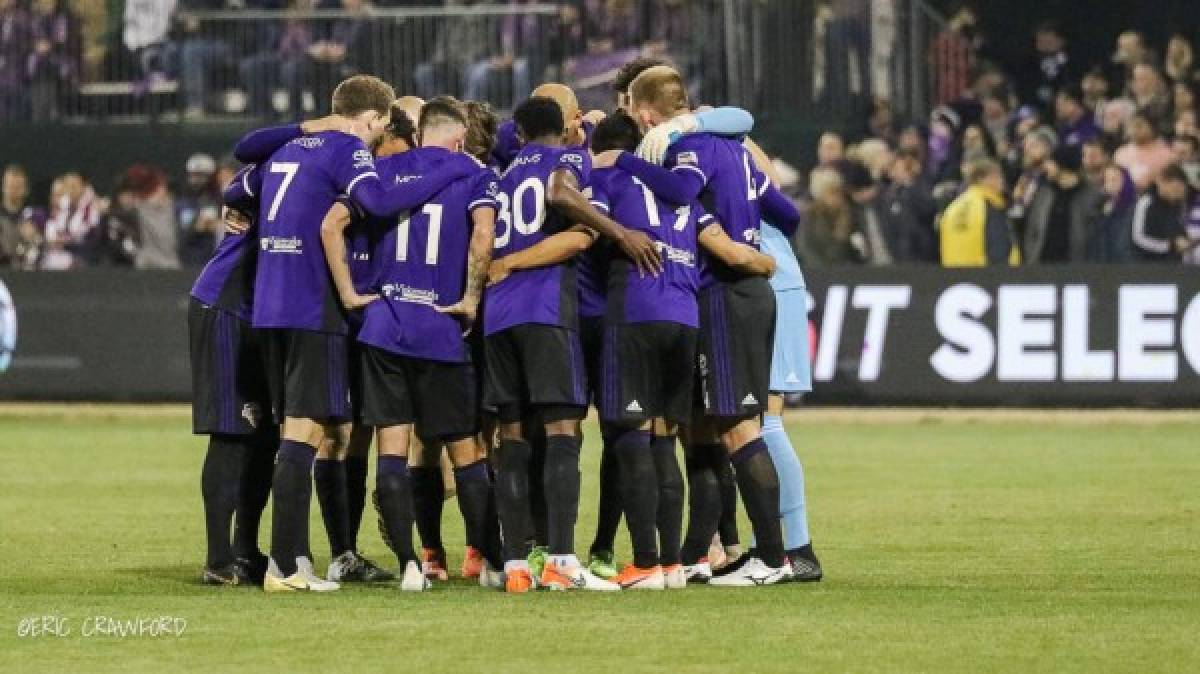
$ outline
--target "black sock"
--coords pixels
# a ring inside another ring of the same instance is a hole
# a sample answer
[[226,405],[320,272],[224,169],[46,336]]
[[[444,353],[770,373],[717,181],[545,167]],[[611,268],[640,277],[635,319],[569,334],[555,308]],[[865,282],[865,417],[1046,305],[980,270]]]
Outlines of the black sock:
[[653,438],[651,448],[658,485],[657,527],[660,546],[660,563],[664,565],[672,565],[680,563],[684,492],[683,477],[676,457],[674,436],[657,436]]
[[312,472],[317,450],[312,446],[298,441],[282,440],[278,454],[273,477],[272,496],[274,502],[271,541],[271,556],[284,578],[296,573],[296,557],[307,555],[309,515],[312,491]]
[[247,450],[245,438],[237,436],[212,434],[210,438],[202,469],[201,483],[205,517],[207,545],[206,566],[213,569],[232,563],[235,559],[231,542],[231,523],[237,507],[245,454]]
[[718,526],[718,532],[723,546],[732,546],[740,544],[737,523],[737,506],[738,498],[737,485],[727,451],[722,445],[712,445],[709,449],[713,452],[712,459],[718,480],[721,498],[721,515]]
[[620,481],[617,458],[613,448],[612,432],[605,432],[603,428],[603,446],[599,474],[599,498],[596,533],[590,549],[593,554],[602,551],[611,553],[614,549],[616,535],[623,512],[620,494]]
[[488,538],[489,531],[488,519],[492,498],[492,484],[488,473],[486,460],[482,460],[454,469],[458,505],[463,518],[467,544],[479,551],[492,563],[494,568],[503,568],[497,565],[500,555],[499,550],[494,548]]
[[695,564],[706,555],[713,536],[717,529],[721,511],[719,483],[712,459],[711,445],[693,445],[686,448],[686,464],[688,484],[688,505],[689,509],[687,533],[681,551],[682,563],[690,565]]
[[580,488],[579,457],[582,438],[572,435],[547,435],[546,454],[543,480],[547,513],[547,542],[550,554],[561,555],[573,554],[574,549],[574,530],[577,519]]
[[366,455],[360,456],[347,456],[345,462],[349,526],[348,535],[348,544],[350,549],[358,550],[358,536],[365,507],[367,488],[368,466],[368,459]]
[[770,567],[777,568],[783,566],[783,542],[779,508],[779,484],[776,470],[764,441],[760,437],[746,444],[730,457],[736,475],[737,483],[753,529],[758,557]]
[[410,474],[406,457],[383,455],[378,455],[377,460],[375,503],[379,517],[380,533],[396,556],[402,574],[407,563],[416,560],[413,548],[412,532],[414,516]]
[[417,530],[424,548],[442,550],[441,527],[445,490],[440,466],[436,461],[433,465],[413,466],[409,468]]
[[330,546],[332,558],[350,549],[349,531],[350,527],[347,476],[344,462],[334,459],[317,459],[314,465],[313,478],[320,508]]
[[790,558],[798,557],[799,558],[805,559],[815,564],[820,564],[813,550],[811,542],[795,549],[786,551],[787,556]]
[[529,542],[532,527],[530,509],[529,467],[531,450],[530,445],[522,440],[501,440],[496,450],[495,473],[495,495],[498,517],[503,537],[503,556],[506,561],[525,560],[529,553]]
[[632,545],[634,565],[640,568],[650,568],[658,564],[657,534],[658,486],[654,459],[651,453],[651,435],[650,431],[632,430],[624,433],[617,439],[614,450],[618,455],[621,497]]
[[237,556],[248,559],[255,559],[262,555],[258,542],[261,519],[270,495],[276,454],[279,447],[278,428],[273,426],[272,430],[263,432],[256,436],[248,446],[245,454],[237,509],[235,515],[234,550]]
[[541,425],[534,422],[526,423],[526,428],[535,428],[528,437],[528,441],[531,451],[529,463],[529,489],[532,542],[536,545],[543,546],[548,545],[548,513],[545,487],[543,479],[547,449],[547,438]]

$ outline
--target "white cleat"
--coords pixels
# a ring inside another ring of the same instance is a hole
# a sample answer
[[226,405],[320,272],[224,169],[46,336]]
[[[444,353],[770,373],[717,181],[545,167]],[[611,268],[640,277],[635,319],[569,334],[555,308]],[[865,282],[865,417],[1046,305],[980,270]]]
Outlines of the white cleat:
[[428,579],[423,572],[420,564],[411,559],[405,566],[401,582],[400,589],[406,592],[419,592],[427,590],[431,588],[432,584]]
[[683,566],[683,574],[686,582],[691,583],[697,583],[701,584],[710,582],[713,576],[713,572],[711,567],[707,561],[703,561],[696,564]]
[[357,569],[360,562],[356,554],[352,551],[345,551],[331,562],[328,568],[326,577],[328,581],[341,583],[347,575]]
[[484,561],[478,580],[481,587],[496,589],[505,589],[506,577],[502,571],[495,570],[488,562]]
[[665,589],[682,589],[686,587],[688,580],[685,569],[680,563],[663,568],[663,572]]
[[790,576],[788,565],[778,568],[773,568],[768,566],[758,558],[750,558],[739,568],[727,574],[714,577],[707,583],[712,586],[725,587],[751,587],[765,585],[771,585],[787,581]]
[[330,592],[340,589],[340,585],[335,582],[326,581],[320,578],[314,573],[311,561],[304,557],[296,557],[297,571],[290,576],[284,577],[274,561],[270,559],[264,579],[263,587],[266,592],[292,592],[299,591]]
[[569,566],[555,564],[547,562],[540,581],[540,586],[550,590],[580,590],[610,592],[620,591],[622,586],[603,579],[595,575],[579,564],[573,564]]

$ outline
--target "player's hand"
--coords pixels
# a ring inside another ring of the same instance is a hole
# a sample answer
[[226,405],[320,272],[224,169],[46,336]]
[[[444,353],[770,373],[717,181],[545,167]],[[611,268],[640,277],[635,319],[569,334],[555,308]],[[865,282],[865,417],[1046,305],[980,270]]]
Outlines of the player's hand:
[[640,275],[644,276],[648,275],[657,276],[662,272],[663,266],[661,254],[655,242],[643,232],[632,230],[627,230],[619,243],[620,248],[634,263],[638,270]]
[[478,299],[465,297],[457,303],[447,306],[434,305],[433,309],[439,313],[456,316],[459,319],[463,329],[462,333],[464,337],[470,333],[474,325],[477,318],[478,306]]
[[662,164],[670,145],[683,135],[698,130],[699,124],[695,115],[689,113],[674,118],[649,130],[642,139],[637,151],[638,156],[647,161],[656,164]]
[[237,210],[226,207],[223,207],[222,219],[225,225],[226,233],[239,235],[244,234],[248,231],[251,223],[249,216]]
[[614,149],[605,151],[594,157],[592,164],[593,169],[608,168],[614,166],[620,155],[623,151]]
[[605,119],[607,115],[603,110],[591,110],[582,116],[583,120],[593,125],[597,125]]
[[350,311],[355,311],[363,308],[381,297],[375,294],[365,295],[355,293],[341,298],[344,308]]
[[489,265],[487,277],[487,286],[489,287],[499,283],[511,275],[511,271],[503,260],[493,260]]
[[767,270],[765,276],[769,278],[773,277],[777,269],[777,264],[774,258],[769,255],[767,255],[760,252],[757,254],[760,255],[762,259],[762,263],[766,270]]

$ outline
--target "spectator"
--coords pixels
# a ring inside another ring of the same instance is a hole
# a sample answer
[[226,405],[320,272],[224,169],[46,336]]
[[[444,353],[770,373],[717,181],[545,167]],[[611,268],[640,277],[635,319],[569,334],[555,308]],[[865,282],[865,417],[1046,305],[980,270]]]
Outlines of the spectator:
[[1181,80],[1174,83],[1172,87],[1172,109],[1175,114],[1175,119],[1178,119],[1179,114],[1186,111],[1190,111],[1195,112],[1197,99],[1196,92],[1196,86],[1194,82]]
[[1055,99],[1056,116],[1058,124],[1058,133],[1064,146],[1079,147],[1084,143],[1100,136],[1100,129],[1096,126],[1094,114],[1084,106],[1082,90],[1077,86],[1071,85],[1060,89]]
[[177,251],[177,238],[178,224],[176,220],[172,196],[168,190],[165,175],[158,169],[141,163],[128,168],[123,182],[133,194],[132,204],[139,224],[139,245],[133,261],[137,269],[176,269],[180,267]]
[[869,138],[879,139],[893,145],[897,137],[893,110],[889,101],[882,99],[877,99],[873,104],[867,118],[866,131]]
[[831,168],[817,168],[810,173],[809,188],[811,199],[805,219],[805,224],[796,234],[794,240],[798,256],[805,265],[817,266],[862,262],[861,245],[856,247],[853,241],[855,236],[853,216],[841,174]]
[[997,157],[1003,157],[1008,154],[1011,144],[1011,111],[1006,87],[988,93],[981,100],[981,123],[994,142]]
[[[516,101],[527,95],[532,89],[529,60],[522,50],[528,50],[540,40],[536,15],[524,14],[509,14],[499,22],[499,52],[468,66],[464,94],[466,100],[482,100],[497,101],[506,99]],[[512,94],[506,97],[490,87],[492,78],[498,74],[511,76]]]
[[961,4],[947,23],[945,28],[934,40],[930,50],[929,59],[934,79],[934,105],[949,104],[961,98],[970,86],[982,40],[976,28],[977,18],[973,8]]
[[[341,0],[341,7],[349,16],[335,20],[329,28],[328,36],[313,43],[308,48],[308,59],[303,72],[313,95],[317,115],[329,115],[333,90],[340,81],[347,77],[371,68],[368,52],[370,46],[368,17],[370,6],[367,0]],[[291,112],[295,117],[303,113],[298,109]]]
[[173,46],[177,53],[179,82],[184,108],[183,113],[186,120],[194,120],[203,118],[208,100],[208,81],[214,68],[223,63],[231,63],[233,54],[229,44],[215,35],[205,33],[199,20],[194,12],[208,10],[218,10],[245,6],[244,0],[180,0],[181,7],[176,17],[177,42]]
[[1171,142],[1172,156],[1172,162],[1178,164],[1184,171],[1188,178],[1189,183],[1193,189],[1200,189],[1200,138],[1194,135],[1179,135]]
[[893,261],[900,263],[928,263],[938,261],[933,225],[938,210],[932,196],[932,186],[922,174],[920,158],[910,152],[901,151],[892,158],[887,171],[888,182],[883,191],[880,200],[880,211]]
[[1115,162],[1129,171],[1139,190],[1145,190],[1154,184],[1160,172],[1171,160],[1171,149],[1160,137],[1152,116],[1140,109],[1129,122],[1129,142],[1114,153]]
[[1115,51],[1112,58],[1109,80],[1111,86],[1110,90],[1119,95],[1126,95],[1130,93],[1129,86],[1133,78],[1132,73],[1135,66],[1152,60],[1152,55],[1146,46],[1143,35],[1137,31],[1130,30],[1122,33],[1118,36]]
[[1184,252],[1191,250],[1184,226],[1184,221],[1193,199],[1193,192],[1188,184],[1186,175],[1178,165],[1170,164],[1163,169],[1153,184],[1137,201],[1132,220],[1132,240],[1138,259],[1150,262],[1179,262]]
[[1035,32],[1035,54],[1023,70],[1020,77],[1022,97],[1025,102],[1037,105],[1044,110],[1050,110],[1054,105],[1057,92],[1076,77],[1074,66],[1066,47],[1066,41],[1058,24],[1052,21],[1047,21],[1038,25]]
[[1101,131],[1106,147],[1110,152],[1114,152],[1125,143],[1129,123],[1136,111],[1134,103],[1128,99],[1122,98],[1106,102],[1100,109]]
[[197,153],[186,161],[186,182],[175,202],[176,218],[180,227],[180,239],[179,254],[181,263],[185,266],[200,266],[206,263],[214,251],[222,230],[220,214],[222,199],[215,177],[217,166],[212,156]]
[[1197,124],[1197,111],[1194,109],[1179,109],[1176,114],[1174,128],[1174,136],[1197,135],[1200,133],[1200,128]]
[[31,38],[31,23],[29,15],[16,0],[0,0],[0,122],[24,119],[27,115],[26,70],[26,60],[30,52]]
[[1176,32],[1169,39],[1165,53],[1164,68],[1164,74],[1169,81],[1176,84],[1183,83],[1192,84],[1195,73],[1194,50],[1191,42],[1185,34]]
[[832,131],[826,131],[819,137],[817,145],[817,166],[823,168],[833,168],[845,159],[845,144],[840,134]]
[[[308,60],[308,51],[313,42],[313,36],[310,21],[293,15],[285,18],[281,25],[264,33],[263,50],[250,56],[238,66],[241,78],[247,89],[249,114],[262,118],[273,116],[272,95],[278,83],[288,92],[290,117],[297,120],[303,116],[303,93]],[[293,0],[291,4],[292,10],[301,12],[315,8],[316,0]]]
[[967,169],[966,178],[969,188],[946,209],[937,225],[940,233],[940,253],[943,267],[966,267],[1009,264],[1014,265],[1020,264],[1020,254],[1013,242],[1012,226],[1005,215],[1003,168],[996,161],[988,159],[974,161]]
[[18,248],[22,238],[20,228],[22,213],[28,208],[29,188],[28,176],[24,168],[18,165],[11,164],[4,168],[2,184],[0,191],[0,267],[18,266]]
[[1082,144],[1082,168],[1084,179],[1095,188],[1100,189],[1106,184],[1106,170],[1111,161],[1111,156],[1102,140],[1095,138]]
[[1053,191],[1047,176],[1047,166],[1058,144],[1057,135],[1048,127],[1042,126],[1029,133],[1024,139],[1022,157],[1022,171],[1014,187],[1009,215],[1023,232],[1031,221],[1043,221],[1049,217],[1049,211],[1053,203]]
[[1159,130],[1166,130],[1165,126],[1170,118],[1171,103],[1168,89],[1159,70],[1149,63],[1140,63],[1133,68],[1130,92],[1132,99],[1138,110],[1146,115]]
[[123,44],[139,67],[139,77],[146,80],[164,76],[166,63],[163,57],[173,14],[176,6],[176,0],[126,0],[125,4],[123,34]]
[[91,263],[96,266],[115,267],[132,267],[137,254],[140,226],[138,220],[136,206],[136,196],[123,179],[118,185],[112,203],[95,231],[91,248]]
[[1104,200],[1099,211],[1093,212],[1088,231],[1086,261],[1097,263],[1127,263],[1132,257],[1132,221],[1135,204],[1137,200],[1136,189],[1128,172],[1113,162],[1105,166],[1103,184]]
[[64,0],[34,0],[31,24],[33,48],[27,59],[27,74],[30,90],[31,116],[34,121],[54,121],[61,115],[61,106],[67,93],[73,90],[78,81],[82,55],[82,37],[78,18],[68,10]]
[[[1079,147],[1061,146],[1055,154],[1053,182],[1055,193],[1055,203],[1040,253],[1040,262],[1084,262],[1087,255],[1089,224],[1101,209],[1104,201],[1103,191],[1094,187],[1083,179],[1081,172],[1081,152]],[[1035,262],[1031,255],[1026,262]]]
[[[413,76],[417,96],[428,98],[450,91],[460,91],[459,85],[467,80],[467,68],[488,56],[489,40],[494,39],[486,17],[469,14],[454,21],[447,22],[434,43],[430,60],[417,64]],[[446,0],[447,7],[468,7],[477,4],[477,0]]]
[[55,269],[64,269],[75,265],[74,255],[79,254],[86,258],[86,245],[104,210],[104,203],[79,173],[70,172],[57,179],[52,187],[48,218],[45,227],[45,240],[46,250],[43,256],[43,265]]
[[1081,80],[1080,86],[1083,96],[1083,103],[1088,109],[1098,111],[1109,98],[1109,83],[1108,76],[1101,67],[1095,67],[1086,73]]
[[887,265],[893,262],[881,213],[879,180],[890,162],[891,152],[886,143],[877,139],[869,139],[856,146],[852,155],[853,161],[845,163],[846,186],[850,194],[855,230],[859,236],[855,239],[865,261],[872,265]]

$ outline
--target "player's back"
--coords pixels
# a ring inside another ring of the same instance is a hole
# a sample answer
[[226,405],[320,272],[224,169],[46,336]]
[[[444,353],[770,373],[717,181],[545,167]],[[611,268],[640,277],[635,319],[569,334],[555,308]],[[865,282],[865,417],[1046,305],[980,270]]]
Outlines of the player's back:
[[342,333],[346,330],[344,317],[337,300],[324,257],[319,230],[324,217],[339,195],[350,190],[356,180],[374,173],[373,158],[359,138],[337,132],[325,132],[295,139],[278,150],[264,165],[258,218],[260,253],[255,288],[254,326],[266,328],[286,328]]
[[643,275],[624,257],[614,257],[609,278],[609,321],[618,323],[663,320],[678,322],[695,327],[698,321],[696,295],[699,285],[697,238],[699,229],[713,222],[699,205],[676,208],[658,197],[640,180],[624,170],[615,167],[595,170],[592,181],[595,200],[615,220],[630,229],[643,232],[656,242],[663,259],[663,272],[658,275]]
[[[586,183],[590,170],[590,159],[585,151],[575,148],[552,147],[530,143],[523,148],[500,179],[497,199],[499,203],[494,258],[498,259],[533,246],[550,236],[565,230],[572,224],[546,202],[550,177],[557,170],[562,169],[573,173],[581,185]],[[531,323],[577,328],[577,295],[574,260],[562,264],[517,271],[490,288],[485,307],[485,334],[492,334],[516,325]]]
[[[234,314],[245,321],[252,318],[253,296],[258,254],[258,225],[253,221],[246,231],[239,233],[227,232],[193,284],[191,296],[210,306],[214,306]],[[251,164],[242,168],[233,180],[241,184],[244,192],[248,198],[261,191],[261,168]],[[247,202],[247,210],[252,206],[252,202]]]
[[[371,243],[371,273],[370,290],[381,295],[381,300],[368,305],[363,328],[358,340],[395,353],[426,359],[459,362],[466,360],[467,354],[460,324],[454,317],[434,311],[434,305],[451,305],[461,300],[465,289],[468,256],[473,227],[471,212],[478,207],[494,207],[495,182],[493,172],[481,166],[479,174],[452,182],[419,208],[390,219],[372,219],[368,226]],[[443,148],[426,147],[391,156],[378,162],[379,177],[387,185],[399,185],[428,171],[454,153]]]
[[738,140],[704,133],[686,135],[672,146],[667,158],[667,166],[677,171],[695,171],[704,176],[706,182],[699,199],[706,210],[718,220],[732,240],[758,248],[761,242],[758,198],[766,185],[766,178],[754,165],[750,154]]

